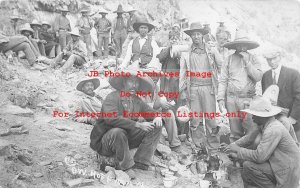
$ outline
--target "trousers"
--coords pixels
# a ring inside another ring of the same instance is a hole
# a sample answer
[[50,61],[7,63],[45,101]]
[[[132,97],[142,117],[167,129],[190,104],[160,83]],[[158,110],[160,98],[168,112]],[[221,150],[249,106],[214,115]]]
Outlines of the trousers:
[[62,71],[65,71],[71,67],[75,64],[75,65],[82,66],[85,62],[84,58],[81,57],[81,56],[74,54],[72,54],[67,57],[62,53],[60,53],[55,59],[55,63],[57,64],[61,64],[61,63],[64,58],[67,58],[67,61],[63,64],[62,69]]
[[98,53],[101,58],[103,54],[102,51],[102,46],[104,49],[104,58],[107,58],[108,56],[108,51],[109,53],[108,49],[109,37],[109,33],[98,33]]
[[120,31],[116,30],[114,34],[114,37],[113,38],[115,43],[116,49],[116,54],[118,58],[121,56],[122,52],[122,48],[123,44],[125,41],[127,37],[127,34],[125,29],[124,29]]
[[[131,168],[136,161],[143,164],[150,165],[151,164],[151,160],[153,156],[157,146],[161,133],[161,128],[155,128],[149,132],[145,132],[140,129],[135,129],[128,131],[123,130],[125,129],[117,128],[111,128],[102,138],[100,144],[101,149],[97,152],[101,155],[107,156],[111,156],[116,155],[116,158],[122,171]],[[130,154],[129,150],[134,148],[138,148],[133,158]]]
[[181,145],[181,142],[178,137],[178,132],[176,120],[174,112],[171,110],[167,110],[167,112],[171,114],[171,117],[166,117],[162,119],[165,121],[165,125],[164,123],[168,135],[168,139],[170,146],[171,147],[175,147]]
[[65,48],[70,40],[70,34],[69,36],[68,31],[64,30],[59,30],[59,35],[58,39],[59,37],[59,43],[62,51],[64,48]]

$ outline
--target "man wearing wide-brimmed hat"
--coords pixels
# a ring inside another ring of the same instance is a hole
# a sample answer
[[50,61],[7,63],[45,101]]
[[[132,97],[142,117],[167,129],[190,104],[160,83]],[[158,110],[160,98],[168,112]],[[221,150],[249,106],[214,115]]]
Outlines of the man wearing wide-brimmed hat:
[[[190,24],[190,29],[183,31],[190,36],[193,42],[189,47],[187,51],[181,54],[180,65],[180,72],[179,89],[181,100],[184,100],[190,108],[192,112],[204,112],[212,114],[216,113],[216,104],[215,95],[217,92],[218,72],[222,64],[221,58],[217,50],[213,48],[209,49],[204,40],[203,36],[207,34],[208,30],[204,29],[199,21]],[[202,117],[194,117],[191,122],[192,131],[194,132],[193,135],[199,135],[192,138],[196,145],[205,144],[211,148],[215,148],[214,144],[215,144],[217,134],[219,130],[214,117],[208,116],[210,117],[205,117],[206,135],[204,130],[203,119]]]
[[[133,168],[148,170],[161,134],[162,118],[158,115],[149,115],[156,112],[135,94],[139,91],[153,93],[154,85],[152,79],[146,76],[140,77],[137,71],[126,71],[125,74],[129,76],[110,77],[109,83],[117,90],[108,94],[102,105],[102,113],[113,113],[116,115],[99,119],[98,119],[91,133],[91,141],[90,145],[93,150],[97,151],[100,155],[109,156],[115,156],[118,162],[119,166],[118,168],[127,172],[133,177],[134,175]],[[132,148],[138,148],[133,158],[128,151]],[[129,114],[136,114],[134,117]],[[140,120],[142,119],[147,121],[142,122]],[[126,95],[122,95],[122,93],[126,93]]]
[[[94,124],[95,123],[97,118],[95,114],[96,113],[101,112],[102,104],[102,98],[95,93],[94,90],[96,90],[100,85],[100,81],[97,77],[92,79],[88,79],[80,81],[77,86],[76,89],[84,93],[84,95],[81,100],[80,100],[75,112],[78,116],[75,116],[75,120],[82,123]],[[79,115],[83,113],[85,115]],[[93,118],[92,116],[93,112],[94,114]]]
[[160,70],[161,65],[160,67],[159,61],[156,57],[160,50],[155,40],[153,40],[151,36],[147,35],[154,27],[154,25],[150,24],[147,20],[146,18],[142,17],[143,18],[138,18],[137,22],[133,24],[133,27],[135,31],[139,33],[139,36],[134,39],[130,41],[127,50],[126,55],[122,63],[119,68],[123,69],[127,67],[132,63],[137,64],[140,68],[145,69],[149,69]]
[[[103,17],[99,18],[97,18],[96,17],[94,26],[95,26],[97,32],[98,42],[98,55],[101,59],[101,57],[107,58],[109,50],[108,47],[110,32],[112,24],[111,21],[105,16],[109,13],[107,11],[102,8],[97,12]],[[104,53],[102,53],[102,46],[104,49]]]
[[40,34],[41,24],[38,20],[34,19],[30,25],[34,32],[33,31],[33,36],[32,40],[34,40],[38,47],[39,51],[40,52],[42,56],[46,56],[45,50],[45,46],[43,45],[47,42],[45,40],[41,40],[40,38]]
[[10,36],[13,36],[19,34],[19,28],[20,30],[19,25],[21,20],[23,20],[18,14],[14,13],[10,18],[11,26],[6,33]]
[[39,45],[38,47],[37,39],[36,41],[33,37],[34,32],[32,28],[31,28],[29,23],[27,23],[23,25],[20,29],[20,34],[25,36],[26,37],[27,37],[31,44],[34,48],[33,48],[34,50],[33,51],[36,56],[37,57],[41,56],[41,54],[39,50]]
[[287,67],[283,65],[283,57],[282,52],[278,49],[272,49],[267,51],[264,55],[271,69],[265,72],[263,75],[261,83],[262,87],[262,91],[265,92],[266,89],[272,85],[278,85],[280,93],[279,91],[278,101],[277,105],[281,107],[286,109],[286,114],[281,118],[290,121],[294,126],[295,132],[298,140],[300,140],[300,75],[298,71]]
[[[256,91],[255,87],[257,82],[261,80],[263,73],[261,69],[261,64],[255,55],[251,54],[249,50],[256,48],[260,45],[257,42],[251,41],[243,30],[237,30],[235,40],[231,42],[224,44],[223,46],[229,49],[234,49],[235,53],[231,54],[224,63],[221,70],[221,75],[219,81],[218,95],[217,99],[219,104],[219,108],[221,112],[225,112],[225,106],[228,112],[237,112],[244,109],[244,108],[252,99],[255,95]],[[231,133],[230,138],[232,142],[235,141],[251,131],[252,118],[249,116],[246,118],[229,118]]]
[[[70,34],[72,39],[59,55],[54,59],[55,63],[50,66],[54,67],[57,65],[63,65],[61,69],[63,71],[61,72],[66,72],[68,68],[69,69],[74,65],[80,68],[84,65],[83,64],[87,62],[87,52],[85,43],[80,39],[81,36],[79,32],[78,28],[73,28],[75,29],[68,33]],[[67,61],[62,61],[65,60]]]
[[120,57],[122,53],[122,47],[127,37],[127,19],[122,15],[127,12],[125,12],[122,7],[123,6],[119,4],[117,10],[113,12],[116,13],[117,13],[117,17],[113,20],[112,25],[112,34],[113,38],[116,48],[117,57]]
[[56,37],[58,37],[59,41],[59,42],[61,49],[64,49],[70,40],[70,36],[68,34],[69,31],[71,31],[71,27],[69,19],[66,16],[69,11],[67,6],[63,6],[61,10],[60,8],[61,14],[62,15],[58,15],[55,19],[53,27],[54,27],[54,31],[56,32]]
[[42,27],[40,31],[40,38],[41,40],[45,40],[47,42],[43,45],[45,45],[45,52],[48,57],[53,58],[60,53],[60,45],[56,42],[55,41],[55,33],[50,30],[51,26],[51,24],[49,22],[45,21],[43,21],[41,25],[42,25]]
[[245,161],[243,164],[242,178],[244,182],[244,187],[269,187],[298,188],[300,176],[300,151],[295,142],[283,124],[276,120],[274,116],[280,113],[281,111],[280,107],[273,106],[269,100],[262,97],[257,97],[250,102],[249,109],[241,110],[248,113],[246,115],[252,115],[253,120],[259,127],[259,131],[262,136],[257,148],[253,149],[246,149],[247,145],[243,145],[237,142],[230,145],[231,146],[224,151],[231,152],[228,157],[241,159]]
[[88,55],[91,59],[92,55],[91,42],[91,37],[90,33],[93,26],[93,24],[92,20],[89,16],[88,14],[90,11],[89,7],[82,7],[80,11],[82,15],[77,21],[76,26],[79,30],[84,42],[86,43],[87,53],[88,51]]

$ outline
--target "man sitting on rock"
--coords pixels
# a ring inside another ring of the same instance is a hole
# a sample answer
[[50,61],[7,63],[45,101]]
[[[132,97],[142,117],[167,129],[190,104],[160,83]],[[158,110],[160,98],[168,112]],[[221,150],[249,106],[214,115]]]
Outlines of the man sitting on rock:
[[[126,171],[130,177],[134,179],[135,173],[132,169],[133,168],[148,170],[161,134],[162,118],[158,116],[150,117],[144,117],[146,122],[137,121],[141,118],[128,116],[125,114],[148,113],[155,113],[155,111],[144,102],[136,95],[136,91],[153,92],[154,84],[151,78],[147,77],[137,77],[137,71],[127,71],[132,76],[128,77],[111,77],[109,81],[112,87],[117,90],[110,93],[103,102],[102,109],[102,113],[108,114],[110,113],[115,115],[98,119],[91,133],[91,142],[90,144],[91,148],[101,155],[106,156],[116,156],[120,169]],[[138,148],[133,158],[128,151],[133,148]],[[121,92],[127,93],[126,97],[121,97]]]
[[[92,117],[92,113],[94,113],[101,112],[102,102],[102,98],[99,96],[95,94],[94,90],[98,88],[100,85],[100,80],[97,78],[93,78],[95,79],[90,79],[81,81],[77,86],[76,88],[77,90],[82,92],[85,94],[83,98],[80,101],[77,109],[76,109],[79,116],[75,120],[82,123],[94,124],[96,121],[96,117]],[[84,115],[80,115],[80,113],[84,113]]]
[[[68,33],[70,34],[72,39],[68,44],[64,50],[63,48],[63,52],[58,55],[55,59],[55,63],[51,65],[54,67],[59,64],[59,65],[63,65],[61,69],[63,73],[64,72],[65,72],[74,65],[79,66],[77,67],[82,67],[85,62],[86,64],[87,58],[87,51],[85,43],[80,39],[79,29],[75,29],[71,32]],[[67,60],[65,61],[62,60]]]
[[241,110],[253,115],[253,120],[259,127],[260,133],[262,134],[261,141],[255,150],[245,148],[239,144],[232,143],[224,151],[230,151],[229,157],[245,160],[243,167],[242,178],[246,187],[270,187],[297,188],[299,185],[300,173],[300,151],[292,137],[282,123],[276,120],[274,116],[280,113],[281,109],[275,106],[272,106],[270,100],[266,99],[262,97],[258,97],[250,102],[250,109]]

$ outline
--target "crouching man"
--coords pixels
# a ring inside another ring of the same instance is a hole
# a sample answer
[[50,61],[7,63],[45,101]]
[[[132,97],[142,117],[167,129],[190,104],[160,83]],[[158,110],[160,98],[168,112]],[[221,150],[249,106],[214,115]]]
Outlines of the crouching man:
[[[131,117],[124,114],[147,112],[156,112],[145,103],[136,95],[136,91],[149,91],[153,93],[154,84],[151,78],[147,77],[137,77],[137,71],[127,71],[130,73],[131,77],[111,77],[109,83],[118,91],[114,91],[109,94],[104,101],[102,107],[102,113],[115,113],[117,116],[98,119],[91,133],[91,141],[90,145],[93,150],[97,151],[100,155],[109,156],[116,156],[120,169],[126,171],[131,178],[135,178],[135,173],[132,168],[148,170],[152,158],[160,137],[162,122],[162,117],[143,117],[147,122],[139,122],[140,117]],[[138,148],[133,158],[128,151],[133,148]],[[125,92],[129,94],[125,97],[122,97],[121,92]]]
[[262,97],[259,97],[250,102],[250,106],[249,109],[241,110],[253,115],[253,121],[258,125],[262,135],[260,143],[255,150],[247,149],[242,147],[238,144],[231,143],[227,151],[234,152],[228,155],[233,158],[238,158],[244,160],[243,167],[242,178],[244,182],[245,188],[252,187],[258,187],[271,188],[275,187],[290,188],[298,188],[300,176],[300,152],[295,142],[283,124],[277,120],[276,120],[274,116],[280,113],[281,109],[275,106],[272,106],[270,101]]

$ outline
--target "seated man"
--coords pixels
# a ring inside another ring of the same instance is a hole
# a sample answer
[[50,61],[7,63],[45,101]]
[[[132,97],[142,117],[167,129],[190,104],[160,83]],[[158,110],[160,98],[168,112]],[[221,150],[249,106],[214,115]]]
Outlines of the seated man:
[[29,39],[23,36],[18,36],[6,37],[4,34],[3,36],[0,32],[0,52],[2,52],[4,53],[10,50],[17,53],[17,52],[22,51],[24,52],[29,64],[32,68],[32,69],[39,70],[43,70],[47,68],[42,66],[36,63],[42,58],[37,54],[36,53],[35,49],[31,42],[30,43]]
[[[110,116],[99,118],[94,126],[90,136],[91,140],[90,147],[101,155],[108,156],[116,156],[120,169],[126,171],[133,179],[135,174],[132,168],[135,168],[144,170],[148,170],[150,163],[155,151],[161,134],[162,118],[158,116],[150,117],[142,116],[147,122],[138,122],[139,118],[136,116],[133,117],[127,114],[146,113],[154,113],[156,112],[138,97],[136,95],[136,91],[145,91],[153,92],[154,84],[150,77],[137,77],[137,71],[127,71],[132,76],[128,77],[111,77],[109,83],[118,91],[114,91],[109,94],[104,101],[102,107],[102,113],[107,114],[105,115],[111,114]],[[128,151],[133,148],[138,148],[133,158]],[[121,97],[121,92],[127,93],[126,97]]]
[[[98,88],[100,85],[100,80],[96,78],[92,79],[90,79],[81,81],[77,86],[76,89],[79,91],[83,92],[85,95],[81,100],[79,104],[79,108],[78,108],[76,113],[80,116],[75,118],[75,120],[82,123],[94,124],[96,121],[96,117],[91,117],[91,114],[94,113],[101,112],[102,102],[102,98],[99,96],[95,94],[94,90]],[[85,114],[81,116],[80,113],[86,113]],[[87,111],[88,114],[86,114]]]
[[44,44],[45,48],[45,54],[51,58],[57,57],[55,56],[58,55],[60,51],[60,45],[56,42],[55,41],[55,33],[53,33],[50,31],[48,30],[52,27],[51,26],[48,22],[44,21],[43,23],[42,21],[42,27],[40,31],[40,39],[45,41],[46,43]]
[[35,41],[42,56],[46,56],[45,50],[45,46],[43,45],[47,42],[46,41],[41,39],[40,36],[40,31],[42,26],[41,25],[37,20],[33,20],[31,24],[30,25],[34,32],[33,33],[33,39],[31,40]]
[[33,30],[28,23],[27,23],[22,26],[20,30],[20,34],[26,37],[27,37],[30,42],[32,47],[33,47],[35,55],[37,56],[41,56],[41,53],[40,53],[38,45],[37,40],[36,41],[33,37],[34,32]]
[[276,120],[274,116],[280,113],[281,109],[275,106],[272,106],[270,100],[261,97],[259,97],[250,102],[250,106],[249,109],[241,110],[253,115],[253,121],[259,126],[259,130],[262,135],[260,143],[255,150],[243,148],[243,146],[236,144],[232,144],[225,150],[230,152],[229,157],[245,160],[243,167],[242,177],[245,187],[262,187],[266,188],[273,187],[298,188],[300,176],[300,152],[298,147],[286,128],[277,120]]
[[[62,71],[65,72],[74,65],[79,66],[77,67],[82,67],[85,62],[86,64],[87,58],[87,51],[85,43],[80,39],[79,29],[75,29],[71,32],[68,33],[70,34],[72,39],[68,44],[64,50],[63,48],[63,52],[58,55],[54,60],[54,64],[52,64],[52,67],[54,67],[59,64],[59,65],[63,65],[62,67]],[[63,59],[66,59],[66,61],[63,61]]]

